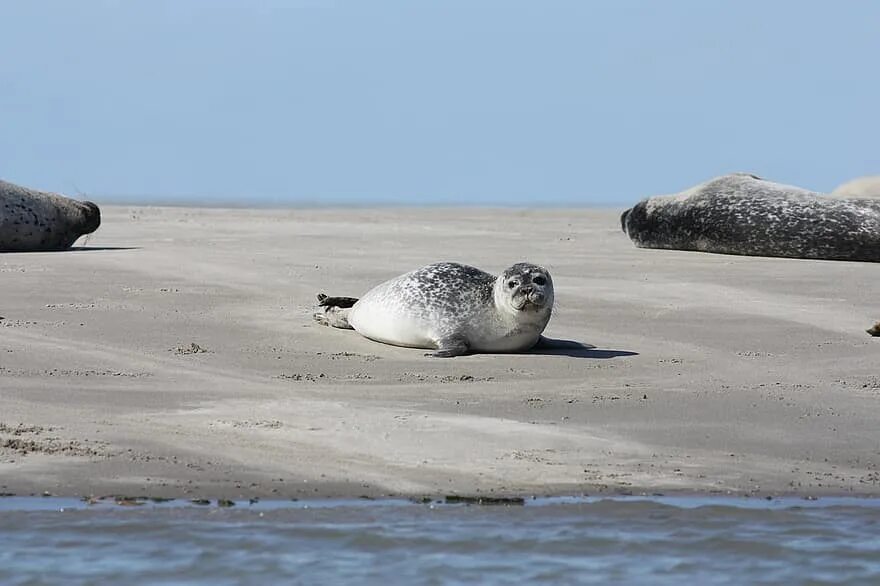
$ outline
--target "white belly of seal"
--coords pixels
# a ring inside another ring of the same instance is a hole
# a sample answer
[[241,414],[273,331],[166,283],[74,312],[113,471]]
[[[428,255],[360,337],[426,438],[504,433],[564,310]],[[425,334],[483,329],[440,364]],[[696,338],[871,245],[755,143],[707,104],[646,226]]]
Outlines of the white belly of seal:
[[414,317],[398,315],[388,311],[380,311],[375,307],[366,307],[356,304],[352,309],[348,317],[349,324],[360,334],[373,340],[399,346],[431,349],[436,348],[436,342],[430,327]]

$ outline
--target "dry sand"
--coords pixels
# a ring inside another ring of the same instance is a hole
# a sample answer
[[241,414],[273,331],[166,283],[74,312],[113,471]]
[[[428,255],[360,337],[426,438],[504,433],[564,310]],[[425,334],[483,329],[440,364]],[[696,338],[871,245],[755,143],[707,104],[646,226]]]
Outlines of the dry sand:
[[[636,249],[619,230],[618,212],[587,210],[231,210],[105,206],[104,224],[81,251],[0,255],[0,492],[20,494],[299,498],[312,496],[581,494],[588,493],[880,494],[880,340],[864,333],[880,316],[880,264],[757,258]],[[426,358],[423,351],[380,345],[349,332],[321,327],[310,319],[316,292],[356,296],[386,278],[436,260],[458,260],[493,272],[522,259],[548,266],[557,286],[557,310],[545,334],[595,345],[595,351],[556,354],[478,355],[445,360]]]

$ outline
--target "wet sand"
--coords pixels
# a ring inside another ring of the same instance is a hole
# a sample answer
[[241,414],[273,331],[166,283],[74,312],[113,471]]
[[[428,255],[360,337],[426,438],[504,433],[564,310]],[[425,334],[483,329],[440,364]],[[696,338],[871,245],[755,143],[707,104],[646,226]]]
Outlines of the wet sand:
[[[71,496],[121,494],[179,497],[274,498],[375,496],[639,493],[880,495],[880,341],[864,332],[880,318],[880,264],[757,258],[636,249],[619,229],[618,210],[233,210],[104,206],[103,225],[80,250],[0,256],[0,493]],[[494,272],[522,259],[546,265],[555,277],[557,308],[546,335],[593,345],[594,350],[431,359],[418,350],[391,347],[312,323],[315,293],[357,296],[384,279],[436,260],[457,260]]]

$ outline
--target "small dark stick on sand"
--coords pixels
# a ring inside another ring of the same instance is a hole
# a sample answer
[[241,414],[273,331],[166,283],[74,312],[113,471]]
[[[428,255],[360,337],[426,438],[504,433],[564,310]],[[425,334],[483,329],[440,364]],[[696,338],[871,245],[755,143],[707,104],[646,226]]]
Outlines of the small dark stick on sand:
[[880,336],[880,322],[877,322],[873,327],[865,331],[871,335],[872,336],[876,336],[874,337]]

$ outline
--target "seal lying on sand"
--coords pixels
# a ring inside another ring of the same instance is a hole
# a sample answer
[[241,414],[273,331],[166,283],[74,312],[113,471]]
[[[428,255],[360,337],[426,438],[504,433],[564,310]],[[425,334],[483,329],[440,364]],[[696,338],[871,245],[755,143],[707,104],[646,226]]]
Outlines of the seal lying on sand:
[[80,236],[94,232],[100,226],[100,212],[98,206],[90,201],[82,202],[59,195],[30,189],[0,180],[0,252],[42,251],[59,250],[69,248]]
[[622,229],[638,247],[672,249],[743,255],[880,262],[880,201],[832,198],[800,188],[770,182],[749,174],[733,174],[717,178],[676,195],[651,197],[641,201],[621,216]]
[[874,337],[880,336],[880,322],[877,322],[873,327],[865,331],[871,335],[872,336],[876,336]]
[[473,267],[457,263],[443,262],[426,266],[380,284],[360,298],[317,296],[324,312],[314,314],[317,322],[334,327],[353,329],[367,338],[394,345],[418,348],[436,349],[434,357],[453,357],[472,352],[512,352],[528,350],[537,344],[550,318],[554,300],[553,283],[548,271],[542,267],[528,263],[517,263],[496,277]]

